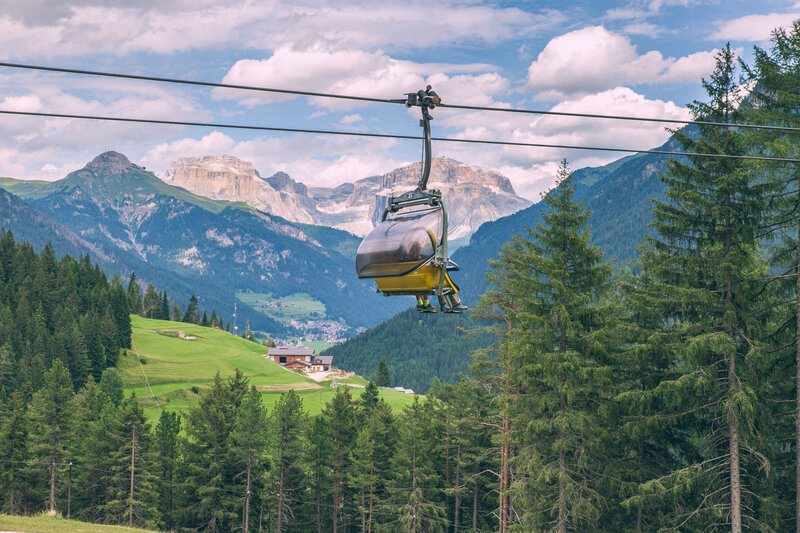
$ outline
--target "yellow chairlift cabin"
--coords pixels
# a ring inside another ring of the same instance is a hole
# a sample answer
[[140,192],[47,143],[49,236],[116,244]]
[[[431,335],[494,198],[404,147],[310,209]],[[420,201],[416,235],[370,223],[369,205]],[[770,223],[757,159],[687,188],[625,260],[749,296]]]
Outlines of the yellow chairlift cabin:
[[431,168],[431,142],[430,121],[433,117],[428,112],[442,101],[429,85],[426,89],[408,95],[403,101],[407,107],[418,106],[422,109],[421,125],[424,135],[424,158],[420,180],[416,189],[395,197],[389,197],[380,222],[362,241],[356,255],[356,268],[359,279],[375,279],[377,290],[386,296],[409,295],[420,297],[437,296],[442,311],[449,313],[460,313],[468,308],[460,303],[459,288],[452,280],[449,273],[459,268],[448,256],[447,242],[448,216],[439,190],[426,190]]

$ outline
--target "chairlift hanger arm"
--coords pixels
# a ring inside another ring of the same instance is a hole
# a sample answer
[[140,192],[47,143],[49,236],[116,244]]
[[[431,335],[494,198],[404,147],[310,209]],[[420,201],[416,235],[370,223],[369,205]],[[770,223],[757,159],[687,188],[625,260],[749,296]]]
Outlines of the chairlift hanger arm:
[[427,84],[426,89],[411,93],[407,93],[406,99],[394,101],[405,103],[406,107],[420,107],[422,115],[419,125],[423,128],[424,150],[424,157],[421,172],[421,177],[415,190],[407,192],[397,197],[390,197],[387,207],[382,218],[385,220],[388,213],[397,211],[402,208],[420,204],[441,205],[441,192],[436,190],[427,191],[427,185],[430,175],[432,160],[431,131],[430,122],[433,118],[429,111],[441,103],[441,99],[431,86]]

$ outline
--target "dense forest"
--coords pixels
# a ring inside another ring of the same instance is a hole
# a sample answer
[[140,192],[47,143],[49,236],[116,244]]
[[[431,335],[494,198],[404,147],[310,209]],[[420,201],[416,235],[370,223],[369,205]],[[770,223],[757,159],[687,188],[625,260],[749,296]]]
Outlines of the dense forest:
[[[728,46],[718,53],[715,71],[704,84],[708,97],[689,106],[700,123],[696,137],[677,130],[674,137],[689,158],[670,161],[662,177],[668,193],[653,203],[653,230],[639,248],[636,268],[620,278],[602,250],[590,243],[590,214],[575,196],[576,184],[564,160],[558,171],[558,186],[545,197],[541,223],[508,241],[488,274],[489,285],[472,316],[495,341],[489,348],[474,351],[470,374],[447,386],[434,379],[428,396],[395,415],[380,399],[372,382],[357,402],[341,388],[318,417],[308,417],[296,392],[285,392],[270,413],[244,375],[216,381],[195,406],[182,414],[163,411],[154,429],[145,419],[136,397],[124,398],[109,354],[125,344],[124,326],[114,326],[114,302],[131,304],[119,281],[108,282],[85,261],[56,260],[6,245],[0,251],[3,323],[14,318],[8,302],[28,301],[27,320],[3,329],[4,384],[10,372],[27,372],[26,386],[5,388],[0,411],[0,505],[4,512],[29,513],[52,510],[87,520],[186,531],[396,532],[495,531],[799,531],[800,476],[800,175],[793,160],[798,158],[797,112],[800,90],[800,20],[788,31],[776,31],[770,51],[757,49],[754,64],[740,67],[750,92],[741,90],[736,59]],[[93,316],[108,323],[103,345],[72,373],[71,348],[60,355],[27,331],[35,324],[55,347],[65,320],[44,310],[49,287],[63,291],[62,299],[75,299],[74,324]],[[8,283],[15,264],[27,258],[40,282]],[[779,126],[770,130],[723,127],[730,122]]]

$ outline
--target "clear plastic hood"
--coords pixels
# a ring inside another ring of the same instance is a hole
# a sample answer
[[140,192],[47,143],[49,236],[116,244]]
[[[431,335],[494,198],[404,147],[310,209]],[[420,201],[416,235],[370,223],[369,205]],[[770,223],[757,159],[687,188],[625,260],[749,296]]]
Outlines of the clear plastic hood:
[[417,211],[396,213],[377,225],[364,239],[358,249],[356,257],[356,267],[359,279],[370,278],[402,276],[411,272],[423,265],[433,257],[441,240],[444,214],[441,206]]

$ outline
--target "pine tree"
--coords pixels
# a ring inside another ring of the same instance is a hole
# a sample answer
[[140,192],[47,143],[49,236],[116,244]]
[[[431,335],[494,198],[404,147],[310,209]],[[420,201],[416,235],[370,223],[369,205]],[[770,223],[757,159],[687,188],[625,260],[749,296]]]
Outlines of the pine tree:
[[198,316],[198,299],[196,295],[192,294],[189,301],[186,311],[182,317],[181,321],[187,323],[199,323],[200,320]]
[[145,418],[143,410],[136,397],[132,396],[123,401],[119,408],[114,434],[120,446],[112,452],[110,458],[112,475],[109,480],[110,490],[108,499],[103,507],[106,517],[129,527],[154,527],[158,522],[156,479],[154,474],[153,459],[151,451],[152,439],[149,422]]
[[331,490],[329,460],[332,449],[331,443],[328,436],[329,432],[325,417],[318,416],[313,418],[308,426],[307,435],[308,445],[306,449],[304,463],[309,471],[307,481],[310,492],[314,513],[314,529],[319,533],[328,531],[332,528],[328,504]]
[[[640,313],[660,316],[649,338],[667,359],[667,370],[652,388],[641,392],[635,405],[661,408],[647,416],[652,424],[669,417],[680,421],[682,434],[672,436],[671,449],[683,452],[667,474],[641,486],[641,496],[627,502],[636,505],[654,496],[674,509],[672,520],[682,528],[721,519],[734,533],[740,533],[743,527],[763,527],[760,498],[753,492],[758,469],[766,467],[759,451],[756,369],[766,360],[760,314],[772,306],[769,288],[764,283],[766,268],[758,254],[757,230],[763,225],[763,198],[769,196],[770,184],[751,173],[741,160],[689,156],[689,162],[670,161],[663,181],[669,186],[666,202],[656,202],[654,224],[659,236],[647,237],[641,255],[644,276],[631,304]],[[738,122],[739,91],[735,81],[735,56],[728,45],[717,56],[716,69],[703,84],[710,101],[690,105],[697,121]],[[683,130],[674,134],[684,152],[741,155],[748,149],[742,133],[729,129],[699,125],[697,140]],[[675,493],[686,497],[676,500]]]
[[0,509],[3,513],[12,514],[20,513],[23,509],[28,477],[26,470],[26,464],[29,459],[29,425],[25,404],[20,392],[14,392],[5,408],[6,414],[5,418],[0,425],[0,460],[4,466],[0,471],[0,501],[2,505]]
[[185,509],[187,513],[186,525],[190,527],[203,528],[215,533],[232,529],[237,521],[240,500],[232,494],[233,478],[237,470],[232,463],[233,458],[230,452],[230,436],[243,396],[250,387],[238,368],[235,375],[226,382],[217,374],[210,390],[201,397],[197,407],[189,409],[186,415],[186,432],[188,438],[185,445],[186,463],[186,477],[184,482],[188,492],[184,495],[189,503]]
[[[780,463],[794,464],[793,476],[783,482],[780,468],[776,468],[775,492],[783,497],[780,507],[792,507],[790,497],[794,493],[793,511],[786,518],[795,520],[795,532],[800,533],[800,207],[800,176],[795,165],[767,162],[761,162],[758,169],[775,185],[776,190],[767,200],[771,208],[769,226],[763,231],[766,236],[771,236],[771,264],[776,273],[769,281],[780,286],[779,293],[784,302],[780,307],[781,316],[775,321],[773,342],[778,358],[771,367],[771,388],[769,401],[777,404],[794,400],[795,413],[790,428],[784,416],[777,416],[770,420],[768,428],[772,429],[774,454]],[[771,51],[755,47],[753,68],[746,70],[747,77],[753,86],[750,96],[743,104],[746,122],[776,126],[798,127],[797,114],[798,87],[800,83],[800,21],[794,21],[788,29],[779,28],[772,33]],[[800,141],[796,132],[755,130],[749,133],[748,137],[754,150],[763,155],[781,158],[799,158],[798,145]],[[782,443],[793,432],[794,450],[787,450]],[[784,379],[791,372],[795,379],[790,383]]]
[[275,498],[274,506],[276,518],[276,532],[292,531],[290,525],[300,507],[298,500],[304,487],[302,460],[306,445],[305,438],[308,421],[302,405],[302,401],[295,391],[291,390],[282,394],[272,413],[273,422],[272,437],[272,482]]
[[182,320],[183,313],[177,303],[173,301],[171,307],[171,315],[170,319],[177,322]]
[[107,368],[102,375],[99,384],[99,388],[114,405],[115,407],[119,407],[123,400],[124,396],[124,384],[116,368]]
[[268,419],[261,395],[253,385],[243,399],[231,435],[231,453],[235,456],[234,460],[240,470],[236,476],[244,481],[243,493],[244,497],[242,516],[242,533],[248,533],[252,520],[250,513],[252,496],[257,480],[262,477],[265,461],[264,452],[266,448],[268,437]]
[[142,314],[143,309],[142,304],[142,294],[134,271],[132,272],[129,281],[127,292],[130,304],[131,314]]
[[331,471],[333,524],[332,531],[337,533],[344,518],[343,511],[348,499],[347,480],[350,463],[349,454],[357,433],[355,411],[351,396],[347,388],[338,388],[334,396],[323,409],[323,415],[326,419],[326,423],[332,448],[332,452],[329,458],[329,464]]
[[159,510],[166,530],[174,530],[177,525],[177,492],[175,488],[178,479],[177,475],[179,456],[179,436],[181,429],[181,417],[177,412],[162,410],[159,416],[159,420],[155,430],[155,443],[157,468],[159,484]]
[[443,493],[436,488],[436,475],[432,458],[436,444],[436,435],[432,427],[434,418],[432,401],[420,402],[416,395],[412,404],[404,409],[396,452],[394,468],[396,476],[390,483],[389,489],[392,506],[396,514],[399,527],[394,530],[411,533],[426,532],[443,532],[446,528],[446,508],[442,499]]
[[149,283],[146,288],[142,303],[143,309],[143,317],[152,319],[156,318],[160,311],[162,300],[159,294],[152,283]]
[[522,247],[521,263],[507,265],[512,274],[512,287],[520,308],[516,342],[509,362],[512,368],[509,378],[518,391],[511,403],[519,448],[516,486],[525,509],[521,522],[534,530],[551,527],[562,533],[573,528],[584,530],[594,529],[604,506],[604,497],[597,487],[597,474],[607,460],[603,447],[606,437],[601,411],[613,387],[610,364],[614,349],[614,331],[617,309],[606,301],[611,290],[610,265],[602,263],[602,252],[589,245],[588,214],[574,198],[575,184],[563,160],[557,178],[557,187],[545,196],[542,220],[520,243]]
[[373,432],[375,420],[368,420],[359,431],[350,454],[351,467],[349,477],[349,484],[356,496],[356,502],[360,515],[361,531],[364,532],[373,530],[373,517],[375,494],[375,486],[378,480],[376,469],[375,442]]
[[55,359],[50,370],[44,374],[43,386],[34,396],[30,404],[31,436],[34,458],[39,462],[47,465],[49,494],[46,499],[48,512],[56,513],[56,502],[59,466],[63,461],[71,429],[71,411],[69,407],[72,394],[72,383],[68,372],[60,360]]
[[391,387],[391,380],[388,365],[383,357],[380,361],[376,372],[375,383],[378,387]]
[[160,303],[159,312],[157,318],[161,320],[170,320],[170,307],[168,297],[165,289],[162,294]]
[[202,317],[201,322],[200,320],[200,325],[204,327],[208,327],[210,325],[209,322],[208,317],[205,311],[204,310]]

